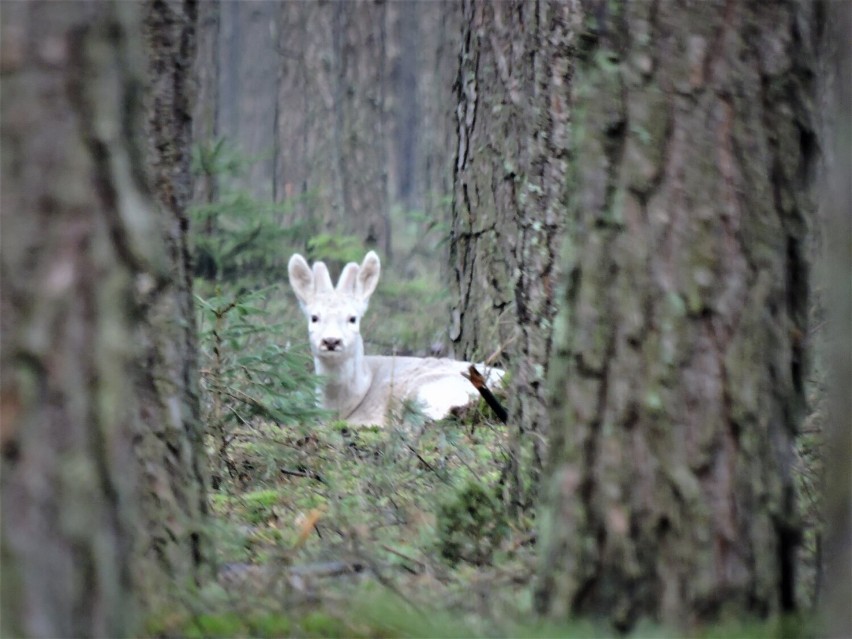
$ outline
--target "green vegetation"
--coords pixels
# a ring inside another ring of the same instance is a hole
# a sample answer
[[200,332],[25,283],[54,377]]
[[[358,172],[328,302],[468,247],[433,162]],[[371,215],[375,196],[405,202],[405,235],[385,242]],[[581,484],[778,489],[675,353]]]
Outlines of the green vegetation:
[[437,516],[437,532],[440,554],[453,566],[464,560],[477,566],[491,563],[494,551],[498,547],[506,532],[507,527],[505,511],[486,487],[477,482],[470,482],[448,500],[440,505]]
[[[222,178],[218,202],[197,209],[195,243],[202,262],[196,287],[202,374],[202,403],[211,468],[210,506],[219,577],[172,611],[164,610],[148,621],[148,635],[167,637],[423,637],[482,636],[573,637],[608,636],[610,630],[585,623],[557,628],[535,618],[532,588],[537,567],[535,523],[531,512],[509,518],[500,499],[507,470],[509,432],[483,404],[439,423],[428,423],[413,405],[402,406],[394,427],[386,429],[351,428],[344,422],[330,420],[314,407],[316,379],[308,351],[304,320],[286,283],[286,262],[294,250],[329,263],[333,271],[348,261],[360,261],[365,250],[353,236],[320,233],[310,221],[282,228],[290,204],[268,205],[227,189]],[[446,226],[415,212],[393,212],[396,255],[386,270],[362,329],[369,353],[424,353],[445,334],[446,297],[437,250]],[[806,635],[799,621],[696,630],[697,637]],[[221,143],[206,153],[207,169],[237,175],[239,166]],[[816,435],[807,435],[801,450],[803,465],[813,472]],[[633,636],[669,636],[659,628],[639,627]],[[814,487],[811,471],[800,484],[803,500]],[[818,528],[808,528],[805,546],[814,546]]]
[[[467,411],[458,419],[432,424],[413,405],[401,405],[394,429],[352,429],[343,422],[330,421],[315,406],[316,379],[308,350],[303,318],[286,283],[286,263],[293,251],[327,262],[334,273],[347,261],[361,261],[365,249],[354,236],[324,232],[310,219],[287,225],[294,203],[262,204],[236,188],[243,160],[220,142],[198,153],[196,166],[215,187],[215,197],[193,211],[203,417],[207,426],[207,448],[211,463],[210,504],[220,577],[185,603],[193,615],[162,613],[149,631],[164,636],[445,636],[489,633],[513,619],[528,616],[533,569],[531,519],[508,525],[496,498],[505,467],[506,431],[483,405]],[[369,353],[424,354],[443,338],[448,312],[439,255],[446,224],[418,213],[399,210],[393,212],[394,260],[386,259],[381,285],[362,327]]]

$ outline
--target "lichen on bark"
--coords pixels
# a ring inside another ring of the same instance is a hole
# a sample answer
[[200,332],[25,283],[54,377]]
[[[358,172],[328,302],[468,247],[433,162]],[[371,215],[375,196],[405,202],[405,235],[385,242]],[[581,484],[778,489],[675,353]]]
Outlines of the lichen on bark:
[[513,429],[506,499],[514,509],[533,505],[547,433],[544,387],[556,304],[554,294],[558,273],[558,250],[565,218],[567,143],[571,123],[568,102],[572,74],[575,15],[572,2],[482,2],[474,0],[463,4],[463,30],[458,83],[457,140],[450,249],[451,286],[454,298],[450,336],[457,355],[477,362],[499,350],[503,363],[512,373],[510,385],[510,422]]
[[562,265],[564,281],[550,376],[552,438],[545,498],[538,609],[555,617],[577,614],[605,618],[624,630],[645,618],[687,628],[731,614],[763,617],[794,609],[794,556],[798,525],[792,495],[792,445],[803,403],[804,352],[798,336],[806,329],[807,267],[803,249],[813,208],[808,186],[815,153],[812,106],[815,9],[791,3],[705,3],[691,8],[667,2],[614,5],[583,1],[585,17],[573,94],[572,188]]

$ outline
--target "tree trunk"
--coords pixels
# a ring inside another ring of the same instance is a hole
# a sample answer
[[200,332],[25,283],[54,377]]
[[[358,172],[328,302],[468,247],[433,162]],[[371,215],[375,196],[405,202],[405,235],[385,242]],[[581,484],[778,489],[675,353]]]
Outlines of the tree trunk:
[[522,0],[496,3],[483,0],[469,0],[464,5],[461,65],[458,86],[458,132],[450,251],[454,303],[450,336],[458,353],[466,359],[481,360],[500,348],[512,372],[510,418],[516,429],[511,459],[510,501],[516,505],[530,505],[540,468],[547,425],[544,390],[555,305],[554,292],[560,239],[565,220],[567,144],[575,12],[572,3]]
[[[218,138],[219,134],[217,123],[219,110],[219,43],[221,4],[219,0],[205,0],[198,5],[198,18],[196,54],[193,64],[192,76],[196,84],[196,97],[194,103],[192,140],[194,145],[207,148]],[[209,204],[217,200],[219,191],[218,175],[211,170],[207,169],[194,181],[193,202],[199,204]],[[211,218],[204,232],[213,232],[213,222]]]
[[152,581],[148,598],[163,594],[159,585],[166,581],[201,583],[213,558],[203,531],[207,516],[205,480],[207,463],[200,412],[192,259],[190,254],[188,206],[192,195],[191,155],[194,97],[191,73],[196,52],[196,27],[198,6],[195,0],[147,0],[144,31],[147,42],[149,84],[146,132],[155,200],[161,213],[157,220],[162,241],[167,249],[169,279],[149,301],[138,339],[143,348],[145,366],[136,379],[137,393],[142,402],[139,418],[144,427],[137,435],[137,454],[143,469],[142,512],[150,542],[144,553],[161,574]]
[[639,3],[620,5],[588,0],[573,92],[572,190],[563,261],[564,283],[550,372],[552,436],[541,537],[539,609],[557,619],[573,613],[609,619],[617,628],[630,628],[642,617],[687,628],[731,614],[764,617],[795,609],[795,549],[799,527],[793,501],[792,444],[802,412],[808,276],[804,245],[814,209],[808,193],[817,149],[812,103],[816,5],[793,2]]
[[253,197],[268,201],[275,197],[274,175],[277,152],[273,133],[278,115],[277,89],[278,59],[276,52],[279,2],[268,0],[254,0],[250,2],[229,1],[219,4],[218,66],[221,71],[218,77],[218,135],[226,138],[248,160],[242,183]]
[[[413,8],[413,20],[419,45],[415,52],[415,95],[418,117],[403,125],[398,117],[392,118],[398,126],[415,126],[417,130],[412,136],[413,174],[409,187],[405,187],[401,176],[397,181],[398,187],[397,196],[401,201],[406,188],[410,189],[407,202],[410,208],[423,211],[434,225],[448,225],[450,221],[450,207],[447,201],[452,192],[453,156],[448,150],[453,148],[456,134],[454,113],[457,100],[454,86],[459,66],[458,58],[461,44],[461,4],[454,0],[409,3]],[[405,93],[407,82],[392,85],[394,95]],[[408,39],[400,33],[399,48],[409,48]],[[445,276],[449,276],[446,255],[440,259]],[[391,155],[390,166],[394,167],[401,164],[399,157]],[[397,144],[398,153],[402,151],[403,145]]]
[[[460,45],[461,4],[455,0],[434,0],[429,2],[392,2],[387,4],[387,29],[385,91],[385,135],[390,202],[408,211],[422,212],[431,225],[444,227],[449,221],[447,198],[452,189],[452,155],[446,151],[455,143],[454,110],[457,99],[453,85],[458,72],[458,53]],[[436,254],[430,245],[429,257],[446,268],[446,255]]]
[[141,23],[132,4],[3,3],[2,61],[3,87],[2,116],[2,288],[2,490],[3,636],[125,636],[133,633],[135,618],[133,548],[141,535],[136,520],[132,442],[139,407],[134,392],[135,285],[147,281],[154,285],[167,277],[154,224],[155,209],[139,179],[143,172],[139,142],[121,123],[138,123],[139,109],[126,113],[141,92],[137,36]]
[[825,492],[825,531],[823,550],[825,565],[825,590],[821,604],[825,625],[821,630],[826,636],[839,639],[852,636],[852,550],[852,398],[849,391],[852,386],[852,290],[849,277],[852,270],[852,191],[849,178],[852,173],[852,87],[849,82],[852,72],[852,46],[848,40],[852,28],[852,6],[847,1],[828,4],[827,74],[830,79],[825,151],[826,161],[825,198],[828,289],[829,330],[826,349],[831,389],[829,417],[826,421],[824,474]]
[[419,125],[422,118],[420,96],[418,92],[419,79],[418,74],[419,66],[418,57],[425,53],[419,24],[423,7],[441,9],[441,3],[398,2],[387,5],[388,42],[386,48],[386,89],[385,104],[388,121],[385,138],[388,143],[386,153],[391,160],[388,164],[388,181],[393,198],[407,210],[416,208],[421,195],[414,190],[419,185],[416,180],[416,163],[421,142]]
[[332,129],[333,97],[331,71],[331,39],[330,12],[318,3],[282,2],[281,7],[278,53],[278,99],[280,113],[275,132],[278,150],[275,177],[279,199],[289,199],[292,204],[292,214],[282,221],[287,227],[299,223],[309,225],[305,236],[314,235],[321,227],[324,216],[343,205],[337,200],[336,177],[329,134]]
[[[201,529],[198,515],[204,497],[192,463],[197,451],[194,398],[183,393],[192,386],[191,343],[187,327],[155,338],[170,355],[159,362],[148,341],[166,326],[192,324],[185,304],[175,304],[168,318],[157,312],[177,299],[188,300],[184,271],[174,271],[182,229],[159,214],[146,181],[142,140],[143,112],[142,5],[131,3],[3,2],[0,65],[2,76],[2,276],[0,316],[4,345],[0,357],[2,428],[2,636],[135,636],[139,610],[155,603],[154,593],[165,593],[194,576],[200,546],[188,540]],[[179,149],[161,155],[158,171],[176,168]],[[171,233],[170,256],[163,249],[163,232]],[[190,40],[184,39],[186,59],[192,55]],[[150,14],[164,10],[161,5],[149,5]],[[169,374],[153,382],[156,372]]]
[[332,9],[333,51],[333,68],[336,74],[334,124],[337,171],[341,182],[343,225],[362,240],[366,247],[378,249],[387,257],[391,257],[391,235],[387,175],[387,161],[385,137],[385,108],[386,4],[371,0],[335,4]]
[[276,176],[280,198],[299,198],[293,205],[293,214],[284,224],[307,223],[307,237],[322,232],[337,236],[350,235],[359,237],[366,246],[377,248],[386,254],[391,251],[390,235],[385,118],[386,75],[385,70],[385,4],[371,0],[349,3],[282,3],[280,16],[278,98],[280,111],[276,131],[278,150]]

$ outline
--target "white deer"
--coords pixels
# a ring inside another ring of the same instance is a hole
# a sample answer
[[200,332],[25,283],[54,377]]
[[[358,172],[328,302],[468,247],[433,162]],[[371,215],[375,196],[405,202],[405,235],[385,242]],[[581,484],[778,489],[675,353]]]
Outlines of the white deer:
[[[406,400],[416,400],[424,414],[433,420],[445,417],[453,407],[464,406],[479,394],[461,375],[471,364],[449,359],[385,356],[366,356],[359,325],[380,278],[380,261],[375,252],[369,251],[360,266],[351,262],[343,268],[336,287],[332,283],[329,271],[324,262],[315,262],[312,269],[301,255],[295,253],[288,262],[289,279],[309,324],[309,337],[317,374],[323,376],[322,405],[338,418],[356,425],[385,425],[393,409]],[[490,369],[489,380],[501,379],[503,371]]]

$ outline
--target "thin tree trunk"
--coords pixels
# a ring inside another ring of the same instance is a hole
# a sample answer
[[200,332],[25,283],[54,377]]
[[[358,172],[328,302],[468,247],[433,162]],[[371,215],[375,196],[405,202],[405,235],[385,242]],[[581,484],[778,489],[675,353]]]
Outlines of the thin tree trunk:
[[337,96],[335,103],[338,170],[341,182],[344,226],[361,239],[367,248],[378,248],[386,257],[391,258],[391,235],[387,172],[387,154],[385,140],[385,81],[386,3],[368,0],[360,2],[338,3],[335,7],[335,36]]
[[275,193],[274,178],[276,150],[274,134],[277,114],[278,76],[277,34],[280,2],[270,0],[257,0],[242,2],[234,0],[222,3],[219,13],[220,32],[217,42],[219,48],[218,133],[227,139],[247,161],[243,184],[253,197],[270,201]]
[[799,531],[792,481],[792,442],[803,412],[808,275],[804,249],[814,208],[808,192],[817,152],[812,98],[814,44],[819,35],[814,5],[794,2],[642,3],[617,4],[583,1],[585,29],[574,83],[572,189],[563,261],[565,283],[551,366],[551,446],[543,527],[538,609],[557,619],[576,614],[605,618],[625,630],[644,617],[688,628],[729,615],[763,617],[795,609],[795,548]]
[[[414,171],[411,188],[412,194],[411,207],[423,210],[428,219],[436,226],[448,227],[451,221],[449,200],[452,193],[454,157],[448,150],[453,148],[456,142],[455,111],[457,96],[454,86],[458,74],[461,43],[461,3],[454,0],[414,3],[417,33],[421,44],[416,61],[416,94],[419,116],[415,124],[417,128]],[[445,280],[449,280],[448,255],[444,255],[440,261]],[[441,247],[442,253],[448,253],[449,247]],[[396,160],[392,159],[390,165],[396,165]],[[400,46],[407,46],[404,40]]]
[[154,193],[160,212],[160,235],[167,249],[169,280],[147,304],[145,320],[137,336],[143,346],[145,367],[137,378],[137,392],[142,401],[139,419],[146,427],[137,434],[137,454],[144,469],[142,492],[142,514],[150,540],[146,557],[164,573],[153,581],[149,597],[166,594],[158,591],[163,580],[201,583],[208,574],[212,557],[204,531],[207,514],[205,481],[207,464],[200,413],[192,258],[190,254],[188,206],[192,195],[191,155],[194,97],[191,73],[196,52],[196,29],[198,5],[195,0],[147,0],[145,16],[148,62],[147,139]]
[[492,2],[472,0],[464,3],[461,65],[458,86],[458,129],[450,253],[454,302],[450,335],[457,353],[476,362],[502,347],[504,360],[512,371],[510,421],[516,429],[511,450],[509,500],[515,506],[532,505],[548,427],[544,387],[554,315],[559,242],[565,221],[567,150],[575,11],[571,2]]
[[[193,120],[192,140],[194,145],[209,148],[219,137],[218,125],[219,87],[219,41],[221,4],[219,0],[205,0],[198,5],[197,53],[194,60],[192,73],[197,86]],[[218,199],[218,175],[209,170],[194,181],[193,203],[211,204]],[[205,232],[212,232],[212,220],[209,227]]]
[[280,6],[278,57],[278,101],[281,114],[276,125],[277,151],[275,179],[280,200],[291,200],[292,212],[281,222],[288,227],[297,223],[310,224],[306,234],[316,233],[318,211],[333,209],[329,194],[332,190],[331,151],[322,139],[331,126],[332,95],[328,89],[329,71],[322,62],[330,58],[330,30],[318,3],[284,2]]

